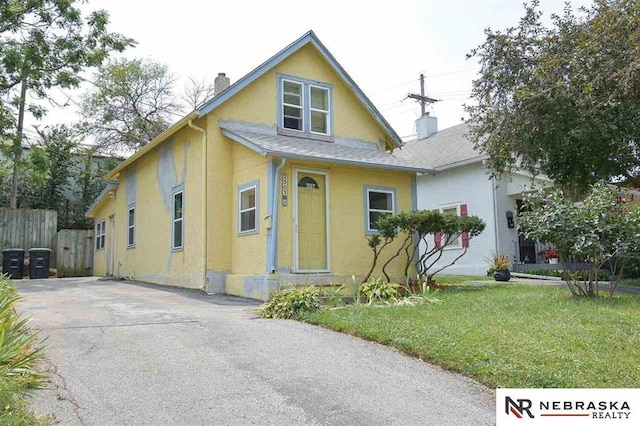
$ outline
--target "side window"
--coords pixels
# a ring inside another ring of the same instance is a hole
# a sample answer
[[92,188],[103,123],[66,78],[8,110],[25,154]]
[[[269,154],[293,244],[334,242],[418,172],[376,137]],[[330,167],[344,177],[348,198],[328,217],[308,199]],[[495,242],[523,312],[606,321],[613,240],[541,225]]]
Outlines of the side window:
[[127,246],[132,248],[135,244],[135,204],[133,204],[128,207],[127,232]]
[[372,234],[378,232],[379,228],[378,221],[384,217],[396,213],[396,192],[395,188],[372,187],[365,187],[365,234]]
[[96,246],[96,250],[100,250],[105,248],[106,221],[102,220],[96,224],[95,235]]
[[[461,247],[461,242],[459,237],[449,239],[447,235],[442,235],[441,241],[444,245],[444,241],[448,241],[448,246],[452,248],[456,248]],[[452,206],[440,207],[440,212],[444,214],[451,214],[457,216],[459,215],[459,205],[454,205]]]
[[172,250],[179,250],[183,248],[184,244],[183,238],[184,224],[184,191],[182,186],[174,188],[173,195],[173,203],[172,226]]
[[238,191],[238,234],[242,235],[249,234],[254,234],[259,232],[258,226],[259,196],[259,181],[254,181],[239,186]]

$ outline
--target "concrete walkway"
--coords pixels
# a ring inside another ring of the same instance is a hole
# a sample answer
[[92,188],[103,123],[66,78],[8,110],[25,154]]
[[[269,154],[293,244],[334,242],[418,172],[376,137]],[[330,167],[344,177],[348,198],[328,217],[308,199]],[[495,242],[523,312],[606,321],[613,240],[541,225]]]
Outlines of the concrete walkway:
[[61,424],[114,425],[191,425],[208,424],[313,425],[317,424],[364,425],[488,425],[496,423],[493,391],[462,376],[445,371],[377,344],[295,321],[257,319],[255,314],[256,304],[248,300],[222,296],[206,296],[199,292],[126,282],[102,281],[91,279],[27,280],[16,285],[25,299],[20,308],[33,318],[33,326],[49,337],[46,369],[53,378],[50,388],[40,392],[34,401],[34,408],[41,413],[54,413]]
[[[533,285],[556,286],[561,286],[566,287],[566,283],[562,280],[537,279],[512,277],[509,282],[503,284],[529,284]],[[625,285],[618,285],[616,292],[620,293],[640,295],[640,287]],[[608,293],[610,282],[599,282],[599,287],[602,294]],[[485,284],[492,281],[470,281],[470,283],[479,284]]]

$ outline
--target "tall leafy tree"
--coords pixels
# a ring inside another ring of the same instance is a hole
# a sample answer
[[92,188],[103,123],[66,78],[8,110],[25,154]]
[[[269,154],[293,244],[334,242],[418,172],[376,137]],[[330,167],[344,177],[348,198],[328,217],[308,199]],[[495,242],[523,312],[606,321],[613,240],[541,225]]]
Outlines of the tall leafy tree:
[[598,0],[589,8],[575,12],[568,5],[562,16],[553,16],[551,27],[542,25],[538,0],[525,6],[525,13],[518,26],[502,31],[486,30],[486,41],[468,55],[479,59],[481,66],[480,78],[474,82],[472,94],[475,104],[466,107],[473,124],[470,136],[478,148],[489,155],[489,164],[496,176],[515,167],[523,167],[534,173],[545,173],[566,188],[582,190],[601,179],[624,178],[636,186],[640,181],[638,142],[640,138],[640,3],[635,0]]
[[31,147],[23,169],[22,178],[22,194],[19,206],[40,209],[51,209],[60,212],[65,202],[65,195],[69,190],[70,179],[72,178],[77,155],[78,145],[72,130],[68,126],[61,125],[43,129],[36,129],[40,139]]
[[81,81],[79,73],[86,67],[99,66],[112,51],[121,51],[133,44],[132,40],[118,34],[107,31],[108,15],[103,9],[84,16],[78,5],[85,2],[81,0],[5,0],[0,3],[0,136],[11,138],[12,144],[7,153],[13,164],[10,207],[17,208],[19,173],[22,154],[22,143],[25,111],[29,110],[37,119],[47,113],[42,107],[26,104],[28,93],[36,98],[46,98],[50,90],[55,87],[66,88],[77,87]]
[[150,60],[137,59],[133,60],[119,59],[100,67],[95,78],[93,89],[84,95],[82,106],[83,120],[81,124],[84,131],[95,136],[97,144],[102,150],[110,151],[120,149],[137,150],[163,131],[174,121],[176,115],[180,113],[180,105],[174,93],[176,78],[166,65]]

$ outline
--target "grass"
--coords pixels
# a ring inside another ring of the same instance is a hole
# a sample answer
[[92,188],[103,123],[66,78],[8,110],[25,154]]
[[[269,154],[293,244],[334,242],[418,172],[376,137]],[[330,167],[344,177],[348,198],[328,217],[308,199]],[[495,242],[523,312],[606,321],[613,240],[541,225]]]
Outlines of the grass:
[[438,274],[434,278],[437,284],[442,285],[455,285],[464,283],[470,281],[494,281],[493,277],[486,276],[468,276],[446,275],[442,275]]
[[490,387],[572,387],[583,388],[640,387],[640,328],[640,297],[629,295],[620,295],[612,299],[583,300],[571,298],[566,288],[487,284],[473,286],[460,286],[440,291],[436,296],[444,303],[409,307],[376,307],[356,306],[342,309],[326,310],[303,316],[303,320],[394,347],[425,360],[474,378]]
[[634,279],[628,278],[630,279],[623,279],[620,284],[634,286],[640,287],[640,278],[632,278]]

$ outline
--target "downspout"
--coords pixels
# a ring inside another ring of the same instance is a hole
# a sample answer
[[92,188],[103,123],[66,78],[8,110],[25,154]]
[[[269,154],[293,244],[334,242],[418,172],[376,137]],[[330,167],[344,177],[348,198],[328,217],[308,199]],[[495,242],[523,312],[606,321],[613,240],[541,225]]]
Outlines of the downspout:
[[494,216],[494,224],[495,230],[494,228],[495,250],[495,254],[498,255],[500,254],[499,249],[499,229],[498,214],[498,210],[496,190],[496,184],[495,177],[492,177],[491,180],[492,191]]
[[276,255],[278,228],[278,189],[279,175],[286,162],[286,158],[282,158],[280,163],[274,171],[274,188],[272,196],[272,231],[271,229],[272,234],[270,252],[271,259],[269,259],[269,271],[272,273],[276,272]]
[[207,292],[207,238],[208,234],[207,217],[207,179],[208,181],[207,172],[207,134],[204,129],[194,125],[191,119],[189,119],[188,124],[189,127],[201,133],[202,137],[201,143],[202,147],[202,189],[201,193],[202,199],[201,198],[202,208],[202,255],[202,272],[203,280],[200,290]]

